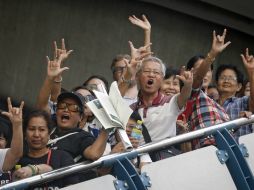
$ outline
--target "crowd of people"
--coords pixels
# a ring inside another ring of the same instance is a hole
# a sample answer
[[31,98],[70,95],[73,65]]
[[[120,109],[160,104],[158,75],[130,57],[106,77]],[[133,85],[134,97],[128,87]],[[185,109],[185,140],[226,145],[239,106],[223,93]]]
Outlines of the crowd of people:
[[[151,44],[151,26],[145,15],[140,19],[133,15],[128,18],[130,22],[144,30],[144,46],[137,48],[129,40],[130,54],[120,54],[113,58],[111,66],[113,80],[117,81],[120,92],[125,102],[133,111],[126,126],[126,132],[134,148],[150,142],[156,142],[182,134],[208,127],[242,117],[248,117],[254,112],[254,59],[247,48],[241,58],[248,78],[244,79],[242,72],[235,66],[228,64],[218,65],[213,81],[213,64],[218,55],[232,43],[226,40],[226,28],[220,36],[213,30],[211,48],[207,54],[193,56],[185,65],[179,62],[179,68],[175,68],[153,55]],[[33,110],[26,117],[22,113],[24,102],[21,102],[20,107],[13,107],[9,97],[7,101],[9,110],[0,113],[9,119],[12,127],[12,134],[9,126],[2,122],[0,124],[0,153],[1,185],[50,171],[82,161],[95,161],[104,155],[126,151],[119,135],[118,129],[106,130],[86,104],[90,101],[96,99],[94,91],[109,92],[109,83],[103,76],[97,75],[89,76],[84,82],[80,80],[80,86],[74,87],[69,91],[62,88],[63,77],[62,73],[71,68],[62,66],[63,61],[70,59],[73,51],[66,49],[64,39],[62,39],[60,48],[54,41],[54,55],[52,59],[47,56],[47,74],[39,92],[36,104]],[[143,155],[132,161],[139,170],[143,165],[189,151],[211,145],[217,146],[215,140],[210,137],[204,137]],[[42,189],[47,186],[55,189],[86,180],[111,172],[110,168],[102,168],[97,170],[92,170],[51,182],[32,187],[31,189]],[[253,125],[249,124],[230,132],[237,142],[239,137],[253,132]],[[132,137],[132,130],[142,122],[142,138]]]

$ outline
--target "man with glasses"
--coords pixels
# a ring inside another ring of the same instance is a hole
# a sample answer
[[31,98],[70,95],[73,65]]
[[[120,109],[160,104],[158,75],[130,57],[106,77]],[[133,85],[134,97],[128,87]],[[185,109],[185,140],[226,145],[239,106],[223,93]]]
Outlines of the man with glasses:
[[[236,93],[242,88],[243,80],[243,75],[236,66],[223,64],[219,66],[216,73],[216,82],[220,97],[219,100],[220,105],[222,105],[230,117],[231,120],[237,119],[237,118],[251,114],[247,111],[254,112],[254,99],[253,101],[254,93],[254,59],[252,55],[249,55],[248,49],[246,49],[246,54],[241,56],[249,78],[250,82],[250,96],[236,97]],[[239,137],[253,132],[252,125],[247,125],[241,127],[236,131],[234,135],[238,142]]]
[[[123,82],[123,77],[127,71],[126,61],[127,62],[131,61],[130,60],[130,56],[126,54],[118,54],[113,60],[111,65],[111,69],[113,74],[113,79],[119,83]],[[135,79],[135,77],[128,82],[128,89],[125,93],[123,97],[129,105],[137,101],[137,97],[138,91]]]

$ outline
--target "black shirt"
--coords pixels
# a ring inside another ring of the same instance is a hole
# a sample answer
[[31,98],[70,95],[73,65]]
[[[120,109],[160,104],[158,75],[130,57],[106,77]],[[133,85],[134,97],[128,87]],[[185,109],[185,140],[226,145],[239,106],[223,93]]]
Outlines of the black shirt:
[[[51,150],[51,154],[50,158],[48,155],[50,154],[47,154],[43,156],[38,158],[34,158],[30,157],[27,155],[20,159],[19,163],[17,164],[22,166],[20,167],[24,167],[30,164],[33,165],[43,164],[47,164],[47,160],[49,159],[49,165],[54,169],[56,169],[74,164],[74,162],[72,158],[67,152],[60,150]],[[78,176],[72,175],[73,176],[63,178],[61,179],[52,181],[45,184],[37,185],[35,188],[34,186],[28,189],[39,189],[43,188],[48,187],[48,189],[55,189],[64,187],[68,185],[77,183],[80,181],[79,180]]]
[[74,159],[79,156],[82,156],[86,161],[87,159],[83,157],[83,151],[88,147],[94,143],[95,139],[90,133],[78,128],[74,128],[69,130],[67,131],[69,132],[62,133],[57,129],[50,135],[51,139],[54,139],[63,137],[65,137],[50,145],[49,146],[54,149],[63,150],[69,153],[72,157]]

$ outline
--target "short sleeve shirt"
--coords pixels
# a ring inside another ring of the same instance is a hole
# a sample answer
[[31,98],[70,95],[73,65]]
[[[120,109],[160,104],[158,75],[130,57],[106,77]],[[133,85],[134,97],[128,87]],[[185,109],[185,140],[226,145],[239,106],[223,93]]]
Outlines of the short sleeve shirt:
[[172,97],[164,95],[159,92],[158,95],[153,101],[152,105],[148,107],[145,107],[142,100],[142,97],[139,97],[139,101],[131,106],[134,110],[138,109],[138,111],[142,118],[143,122],[143,123],[146,127],[148,131],[152,141],[159,141],[163,139],[176,136],[176,122],[178,115],[183,111],[178,108],[177,100],[178,94]]
[[[62,134],[57,130],[51,135],[51,139],[53,139],[66,135],[66,137],[59,140],[55,143],[49,146],[52,147],[54,149],[63,150],[69,153],[73,158],[74,159],[78,157],[78,156],[82,156],[83,158],[83,151],[88,147],[94,143],[95,139],[90,133],[78,128],[76,128],[69,130],[68,133]],[[71,134],[72,135],[67,135],[67,134]],[[87,159],[85,158],[84,158],[85,160]]]

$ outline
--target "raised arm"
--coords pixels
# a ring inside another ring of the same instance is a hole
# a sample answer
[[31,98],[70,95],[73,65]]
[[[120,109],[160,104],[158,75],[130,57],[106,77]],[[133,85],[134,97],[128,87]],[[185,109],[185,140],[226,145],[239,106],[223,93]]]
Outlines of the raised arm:
[[[142,20],[138,18],[134,15],[130,16],[129,17],[129,21],[133,24],[143,29],[144,31],[144,46],[146,46],[150,44],[151,42],[151,25],[149,21],[148,20],[145,15],[142,15]],[[151,52],[151,48],[150,45],[147,49],[148,52]]]
[[67,51],[65,48],[64,39],[62,39],[62,48],[58,50],[56,42],[54,42],[54,59],[51,61],[47,55],[46,59],[47,57],[47,75],[41,88],[37,99],[37,108],[40,109],[45,110],[49,112],[48,101],[51,95],[52,95],[52,100],[55,101],[60,92],[61,88],[61,82],[62,78],[61,76],[62,72],[69,69],[70,68],[66,67],[61,68],[61,65],[64,60],[67,59],[70,54],[71,54],[72,50]]
[[3,115],[7,116],[10,120],[12,125],[13,133],[11,144],[11,146],[8,150],[5,157],[4,162],[2,169],[3,171],[7,171],[12,169],[18,160],[22,157],[23,153],[23,140],[22,121],[22,117],[23,119],[22,113],[24,102],[22,101],[20,105],[20,107],[12,107],[11,99],[9,98],[7,99],[8,107],[8,112],[2,112]]
[[250,89],[249,106],[249,111],[254,112],[254,59],[253,55],[249,55],[249,51],[247,47],[246,50],[245,55],[241,54],[242,60],[246,69],[250,83]]
[[181,109],[186,105],[187,101],[189,98],[191,94],[193,81],[193,69],[190,71],[182,71],[181,75],[177,75],[176,77],[184,83],[184,85],[179,95],[177,100],[178,106]]
[[118,86],[122,96],[124,95],[129,88],[132,81],[135,80],[137,69],[138,64],[141,63],[142,59],[147,56],[152,54],[152,52],[150,52],[147,50],[151,45],[151,43],[145,46],[139,47],[141,48],[136,49],[132,43],[132,42],[129,41],[130,48],[131,52],[131,58],[130,62],[128,62],[125,60],[124,60],[127,67],[127,71],[123,77],[123,78],[118,84]]
[[222,36],[218,35],[217,36],[215,31],[213,31],[213,38],[212,45],[211,49],[203,61],[197,69],[198,70],[194,70],[193,87],[195,89],[200,87],[202,83],[203,79],[208,71],[211,65],[219,53],[220,53],[232,42],[228,41],[227,43],[224,42],[225,40],[227,30],[225,28]]

